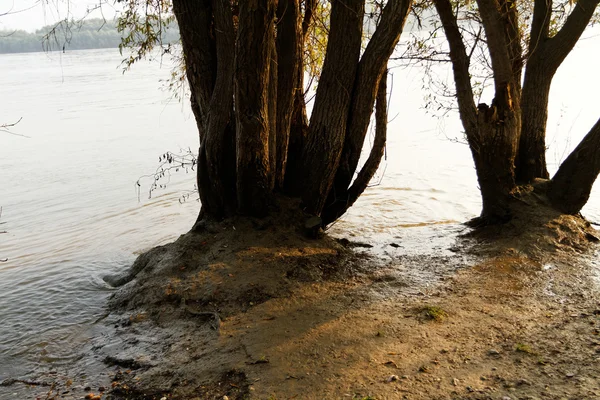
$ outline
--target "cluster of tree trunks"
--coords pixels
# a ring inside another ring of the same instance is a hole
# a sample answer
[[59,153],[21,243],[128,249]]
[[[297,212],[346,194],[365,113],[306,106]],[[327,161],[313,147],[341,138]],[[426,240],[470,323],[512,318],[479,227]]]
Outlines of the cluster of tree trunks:
[[[385,146],[387,117],[386,106],[387,63],[400,37],[412,0],[390,0],[381,8],[377,27],[363,51],[364,38],[365,0],[332,0],[326,52],[309,122],[304,98],[303,57],[308,30],[313,21],[317,0],[253,0],[237,2],[233,8],[230,0],[173,0],[173,9],[179,25],[193,110],[198,127],[200,142],[197,180],[202,206],[200,218],[221,219],[237,214],[263,217],[270,211],[277,193],[301,198],[307,215],[321,217],[323,226],[339,218],[360,195],[377,169]],[[374,108],[376,108],[376,138],[368,160],[357,175],[358,162]]]
[[[518,9],[511,0],[477,0],[477,7],[484,30],[493,74],[495,94],[491,104],[475,104],[470,73],[470,60],[453,5],[450,0],[433,0],[449,45],[460,115],[475,164],[483,202],[480,223],[503,223],[511,218],[510,199],[518,184],[530,184],[537,178],[549,178],[545,157],[546,149],[545,138],[550,86],[553,76],[589,24],[600,0],[579,0],[558,32],[551,36],[552,4],[551,0],[535,0],[527,52],[521,48],[523,32],[519,24]],[[597,154],[600,154],[599,128],[597,123],[582,142],[561,166],[548,187],[548,195],[554,207],[571,214],[577,214],[586,202],[599,171]]]
[[[304,95],[304,54],[308,34],[319,0],[254,0],[235,2],[228,0],[173,0],[173,10],[179,24],[193,111],[196,118],[200,141],[197,178],[202,206],[200,218],[221,219],[235,215],[265,216],[271,211],[277,193],[301,198],[303,208],[309,217],[318,217],[324,227],[342,216],[364,190],[377,169],[385,148],[387,118],[386,101],[387,62],[399,40],[412,0],[392,0],[382,3],[359,0],[332,0],[327,29],[327,47],[311,114],[308,120]],[[551,35],[553,9],[551,0],[535,0],[527,48],[522,48],[524,28],[520,26],[519,9],[512,0],[475,0],[493,73],[494,97],[490,103],[475,104],[470,72],[470,56],[457,19],[458,6],[450,0],[433,0],[449,45],[460,115],[475,164],[483,205],[480,221],[484,223],[502,223],[512,218],[511,197],[518,185],[548,178],[545,139],[549,92],[553,76],[589,24],[600,0],[579,0],[558,31]],[[586,138],[563,164],[549,186],[548,197],[556,208],[569,213],[577,213],[585,203],[599,171],[600,128],[596,125]],[[374,108],[376,130],[375,139],[367,161],[357,173],[359,161]],[[364,29],[367,7],[379,7],[377,27],[366,44]]]

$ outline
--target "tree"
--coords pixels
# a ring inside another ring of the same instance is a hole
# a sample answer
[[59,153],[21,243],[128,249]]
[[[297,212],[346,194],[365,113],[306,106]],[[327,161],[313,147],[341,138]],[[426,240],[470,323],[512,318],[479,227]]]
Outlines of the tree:
[[551,180],[548,195],[554,207],[567,214],[577,214],[588,201],[592,187],[600,171],[600,119],[575,149],[561,165],[559,169]]
[[[262,0],[234,2],[219,0],[172,0],[172,9],[179,26],[192,107],[196,119],[200,143],[197,161],[197,184],[202,205],[197,227],[205,220],[219,220],[236,215],[263,217],[270,213],[281,195],[300,198],[304,211],[325,226],[340,217],[360,195],[377,169],[385,145],[387,63],[400,37],[412,0],[391,0],[384,4],[377,2],[366,4],[365,0],[332,0],[329,18],[322,31],[327,43],[312,112],[308,121],[303,89],[304,54],[309,44],[310,27],[315,23],[315,11],[321,4],[314,0],[281,0],[277,2]],[[376,139],[368,161],[353,180],[375,103],[377,126]],[[131,1],[122,26],[134,30],[140,27]],[[364,30],[365,20],[369,17],[378,19],[377,27],[368,41]],[[154,16],[169,14],[159,3],[153,10]],[[136,3],[149,20],[147,0]],[[139,45],[149,47],[146,40]]]
[[[512,215],[510,203],[518,184],[528,184],[539,178],[547,179],[545,136],[549,93],[552,78],[594,16],[599,0],[579,0],[568,14],[569,5],[563,5],[564,19],[558,17],[551,1],[535,0],[532,11],[510,0],[477,0],[476,4],[453,3],[449,0],[433,0],[449,46],[460,116],[474,160],[483,201],[483,209],[479,222],[487,224],[508,221]],[[548,187],[548,195],[555,207],[572,214],[578,213],[585,202],[599,171],[595,167],[596,153],[599,149],[597,125],[566,161]],[[477,43],[484,43],[489,57],[494,89],[494,97],[490,104],[481,103],[476,106],[470,68],[473,51],[467,51],[467,43],[459,22],[466,15],[480,21],[485,37],[477,35]],[[524,14],[530,17],[529,31],[525,30]],[[569,194],[576,184],[578,195]]]

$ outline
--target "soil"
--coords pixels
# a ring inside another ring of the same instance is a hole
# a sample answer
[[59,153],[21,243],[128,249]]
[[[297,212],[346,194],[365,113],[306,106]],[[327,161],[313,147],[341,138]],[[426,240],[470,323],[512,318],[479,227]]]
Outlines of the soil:
[[[582,217],[561,215],[537,203],[545,201],[531,189],[516,200],[520,215],[502,228],[481,228],[457,239],[452,256],[399,255],[386,261],[368,254],[359,243],[329,238],[309,239],[295,229],[299,216],[257,221],[238,219],[204,227],[202,232],[183,235],[175,243],[153,249],[139,257],[129,274],[108,280],[121,286],[110,301],[108,323],[115,328],[108,343],[95,349],[115,371],[111,388],[98,399],[535,399],[600,399],[600,267],[594,255],[597,233]],[[418,279],[419,274],[427,274],[428,280]]]

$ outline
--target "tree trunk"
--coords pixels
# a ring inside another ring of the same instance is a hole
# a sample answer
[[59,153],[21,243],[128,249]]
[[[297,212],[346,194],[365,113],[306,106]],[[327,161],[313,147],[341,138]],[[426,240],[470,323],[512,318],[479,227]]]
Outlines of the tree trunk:
[[[297,90],[294,96],[292,115],[290,126],[288,149],[283,190],[285,194],[296,197],[301,195],[302,191],[302,176],[303,172],[302,153],[304,146],[305,139],[308,133],[308,121],[303,90]],[[303,82],[302,73],[299,73],[298,86],[302,88]],[[302,70],[302,64],[298,67]]]
[[522,125],[519,152],[517,159],[517,181],[521,183],[530,183],[536,178],[549,178],[546,163],[546,145],[545,140],[549,92],[552,79],[559,67],[574,47],[591,20],[600,0],[579,0],[561,28],[553,37],[549,37],[549,29],[552,18],[552,2],[547,0],[535,0],[529,47],[529,59],[526,68],[522,100]]
[[544,69],[542,60],[532,60],[526,69],[521,102],[522,118],[521,136],[516,164],[516,178],[518,183],[530,183],[536,178],[549,179],[546,163],[546,149],[545,145],[546,125],[548,114],[549,93],[553,74]]
[[511,20],[511,13],[503,15],[503,11],[509,10],[515,5],[507,4],[507,0],[477,0],[478,6],[486,36],[494,76],[495,96],[490,106],[483,104],[478,105],[477,123],[478,133],[470,143],[482,196],[482,211],[479,221],[488,224],[506,223],[511,217],[509,202],[512,192],[515,188],[515,163],[521,123],[520,104],[520,70],[517,59],[520,55],[520,48],[513,43],[516,27],[507,27]]
[[295,67],[295,81],[292,102],[291,118],[288,139],[288,149],[285,162],[284,178],[282,189],[284,193],[290,196],[300,196],[303,188],[302,182],[303,172],[302,154],[304,146],[305,140],[308,134],[308,120],[304,95],[304,62],[302,53],[310,25],[312,24],[313,16],[313,11],[316,6],[316,0],[305,0],[304,5],[304,15],[302,22],[298,45],[300,49]]
[[460,115],[474,161],[481,193],[483,206],[481,215],[475,222],[485,224],[493,224],[505,222],[510,218],[509,200],[515,187],[515,162],[520,126],[519,87],[515,82],[514,73],[520,71],[514,59],[518,49],[506,46],[512,32],[505,27],[506,18],[502,17],[500,4],[494,0],[477,0],[487,37],[494,75],[495,97],[490,106],[483,104],[475,107],[469,69],[470,62],[450,0],[436,0],[435,5],[441,20],[449,44]]
[[268,0],[259,0],[255,2],[245,1],[239,3],[239,13],[235,68],[235,104],[237,144],[237,185],[238,208],[241,213],[260,217],[266,215],[272,199],[269,148],[270,125],[269,120],[269,74],[272,50],[274,43],[274,11],[272,2]]
[[509,0],[477,0],[479,11],[486,36],[487,44],[492,66],[493,77],[497,94],[500,87],[503,90],[508,82],[509,88],[513,103],[518,102],[518,89],[520,86],[514,73],[513,68],[514,61],[511,57],[511,54],[514,50],[510,44],[511,37],[507,35],[508,30],[505,26],[506,22],[501,13],[502,4],[506,3]]
[[224,0],[173,0],[173,9],[180,26],[192,105],[200,136],[198,160],[198,185],[202,206],[199,222],[205,218],[220,219],[239,214],[262,217],[268,213],[277,190],[302,198],[304,210],[318,217],[322,211],[337,171],[346,138],[352,142],[349,169],[344,176],[353,176],[377,95],[377,126],[376,143],[365,166],[352,186],[347,178],[344,189],[349,200],[341,212],[345,211],[365,189],[381,158],[385,141],[385,86],[379,83],[399,37],[412,0],[389,0],[384,8],[376,30],[360,59],[365,0],[333,0],[327,33],[328,43],[310,123],[308,123],[303,89],[303,48],[318,4],[317,0],[295,0],[257,0],[232,3]]
[[471,148],[473,148],[473,142],[477,136],[477,109],[475,105],[474,96],[469,69],[470,65],[470,59],[467,54],[465,45],[458,24],[457,19],[453,12],[453,7],[450,0],[435,0],[434,5],[442,23],[442,26],[450,48],[450,57],[452,64],[459,113],[461,121]]
[[344,201],[337,201],[324,209],[321,217],[323,226],[327,226],[339,218],[352,206],[367,187],[377,170],[384,154],[387,135],[387,72],[381,79],[378,86],[375,117],[375,139],[369,156],[357,177],[352,184],[345,192],[344,197]]
[[512,70],[513,82],[515,86],[515,94],[520,97],[521,93],[521,81],[523,70],[523,52],[521,40],[521,32],[519,22],[518,8],[513,1],[509,0],[510,1],[500,1],[500,7],[501,19],[504,30],[504,35],[506,39]]
[[302,49],[303,43],[301,33],[299,0],[282,0],[278,2],[277,15],[277,36],[276,40],[277,62],[277,96],[276,173],[275,179],[277,189],[283,189],[287,161],[294,102],[296,93],[303,95],[303,83],[298,78],[302,73]]
[[[231,117],[231,112],[233,105],[233,80],[234,38],[231,10],[228,6],[216,0],[212,6],[209,1],[175,0],[172,5],[180,28],[188,80],[192,94],[191,101],[199,132],[200,142],[197,169],[197,184],[202,204],[202,216],[217,219],[233,214],[236,210],[234,185],[235,179],[235,171],[230,165],[235,156],[235,151],[233,146],[235,133]],[[214,33],[210,27],[214,25],[217,29]]]
[[380,28],[376,30],[367,46],[359,63],[353,93],[348,120],[348,126],[339,165],[332,188],[329,194],[326,207],[333,207],[333,210],[325,212],[329,215],[336,215],[341,216],[340,211],[349,201],[348,190],[356,171],[370,121],[380,81],[388,79],[385,73],[389,58],[398,42],[410,9],[411,1],[396,0],[388,2],[381,13]]
[[207,176],[201,180],[209,184],[199,189],[202,203],[206,212],[219,219],[234,214],[236,210],[236,199],[234,187],[235,179],[235,170],[231,169],[231,164],[235,157],[234,137],[235,133],[232,116],[233,104],[233,71],[235,44],[235,38],[231,8],[226,4],[220,1],[214,1],[213,8],[217,65],[218,67],[213,91],[205,120],[205,136],[201,142],[201,152],[204,153],[205,163],[198,165],[198,173]]
[[217,64],[215,44],[211,30],[212,10],[209,0],[173,0],[173,10],[179,26],[186,68],[186,73],[192,95],[192,104],[198,106],[193,108],[201,138],[204,130],[205,118],[213,91],[217,72]]
[[519,120],[515,111],[510,106],[510,98],[498,94],[491,107],[481,103],[478,108],[478,135],[471,145],[471,149],[474,160],[482,198],[482,212],[478,222],[485,224],[495,224],[507,222],[511,217],[509,202],[512,192],[515,188],[514,163],[518,141]]
[[577,147],[561,165],[559,169],[550,182],[548,193],[549,198],[554,207],[567,214],[578,214],[588,200],[592,187],[600,172],[600,119],[594,126]]
[[[269,127],[269,188],[271,192],[275,188],[277,175],[277,161],[278,155],[277,151],[279,146],[278,139],[278,105],[279,101],[278,94],[278,56],[275,44],[273,44],[270,49],[270,58],[268,90],[268,105]],[[274,41],[274,37],[272,33],[272,37]]]
[[303,176],[303,187],[302,200],[308,213],[318,216],[321,212],[332,184],[338,165],[344,142],[349,111],[359,58],[361,45],[364,9],[364,1],[356,0],[334,0],[332,5],[329,36],[325,58],[312,112],[309,127],[302,154]]

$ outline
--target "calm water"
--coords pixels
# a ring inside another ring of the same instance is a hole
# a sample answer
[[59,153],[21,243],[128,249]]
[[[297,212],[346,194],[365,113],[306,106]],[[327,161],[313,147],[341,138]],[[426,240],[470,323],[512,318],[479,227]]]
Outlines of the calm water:
[[[23,117],[14,131],[28,138],[0,133],[0,204],[3,208],[1,228],[9,233],[0,235],[0,258],[8,258],[8,262],[0,263],[0,382],[8,377],[33,377],[77,363],[87,364],[81,349],[95,333],[95,322],[103,316],[105,300],[111,291],[101,277],[129,266],[137,254],[153,246],[170,241],[191,227],[200,205],[195,201],[178,202],[183,192],[193,189],[193,175],[176,174],[167,189],[156,193],[150,201],[144,191],[139,202],[135,188],[136,179],[157,167],[158,155],[165,151],[197,146],[194,119],[187,105],[170,99],[170,94],[161,90],[161,80],[168,79],[171,67],[157,63],[143,63],[124,75],[119,67],[120,56],[116,50],[92,50],[49,55],[40,53],[0,56],[0,121],[10,122]],[[381,244],[392,241],[402,244],[401,252],[443,251],[436,247],[465,220],[479,214],[480,201],[472,161],[467,146],[447,139],[460,137],[461,127],[455,114],[440,120],[423,112],[422,77],[417,69],[394,69],[387,157],[374,183],[348,215],[334,226],[333,233]],[[597,48],[598,39],[584,40],[556,77],[552,97],[549,137],[551,168],[575,146],[600,115],[593,93],[600,92],[600,79],[593,81],[600,66],[600,55],[585,50]],[[584,214],[600,221],[600,193],[595,193]],[[0,388],[0,399],[16,390]],[[439,75],[451,77],[449,70],[439,69]]]

